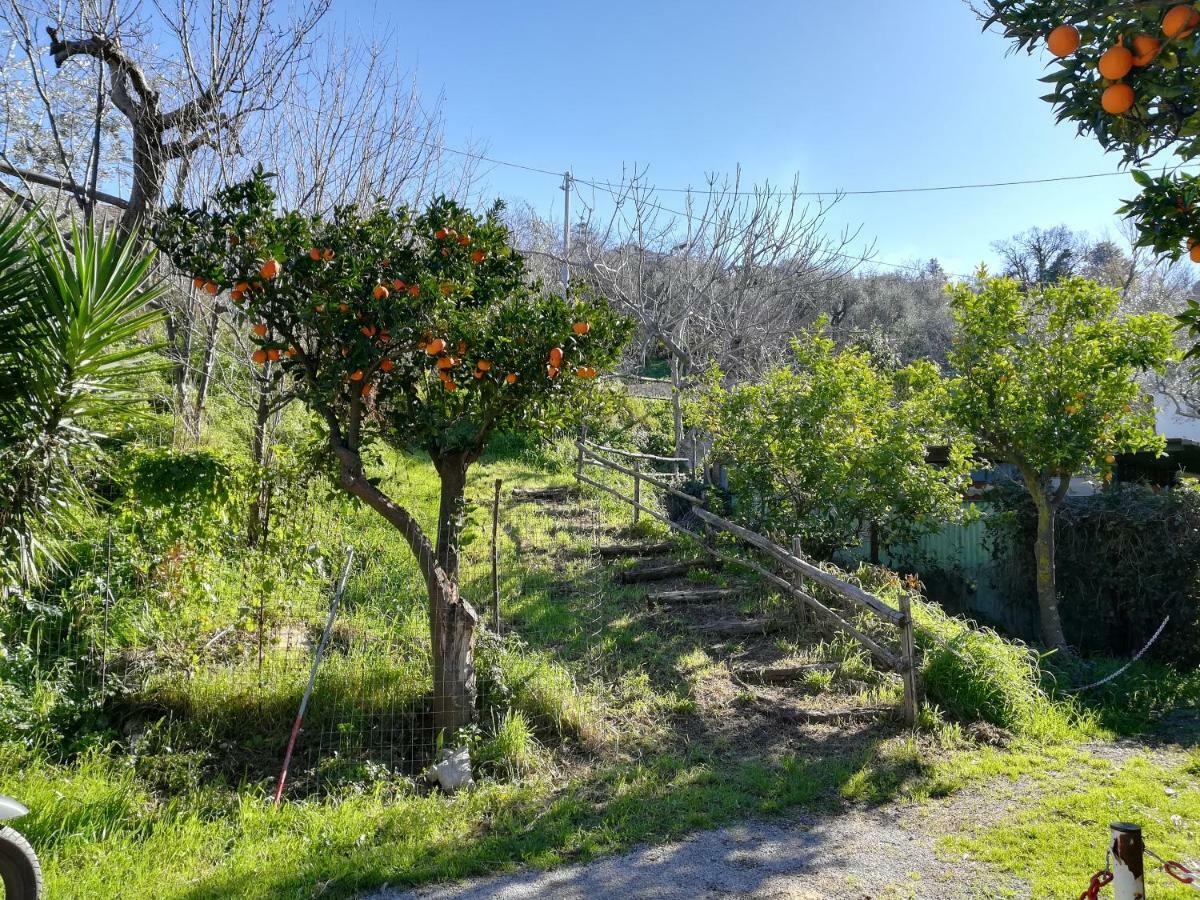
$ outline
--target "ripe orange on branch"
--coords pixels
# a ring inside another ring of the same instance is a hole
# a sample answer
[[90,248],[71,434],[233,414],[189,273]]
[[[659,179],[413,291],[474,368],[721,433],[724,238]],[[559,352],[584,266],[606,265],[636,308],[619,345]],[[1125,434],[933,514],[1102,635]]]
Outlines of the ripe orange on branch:
[[263,323],[257,323],[252,328],[253,333],[258,337],[262,337],[266,336],[268,329],[267,325]]
[[1139,34],[1132,39],[1132,48],[1134,56],[1133,62],[1136,67],[1145,67],[1154,61],[1161,49],[1161,41],[1147,34]]
[[1109,87],[1102,93],[1101,104],[1105,112],[1114,115],[1121,115],[1127,112],[1134,106],[1135,96],[1133,89],[1127,84],[1119,83]]
[[1196,263],[1200,263],[1200,242],[1195,242],[1191,247],[1189,251],[1189,258]]
[[1068,24],[1063,24],[1052,30],[1047,38],[1047,47],[1052,54],[1061,58],[1072,54],[1080,47],[1080,35],[1078,29]]
[[379,300],[385,299],[390,295],[388,290],[384,285],[380,284],[375,286],[372,292],[374,299]]
[[1134,63],[1134,55],[1130,50],[1122,45],[1118,44],[1108,49],[1101,57],[1098,64],[1098,68],[1102,76],[1113,81],[1117,81],[1123,78],[1132,70]]
[[268,258],[261,266],[259,272],[261,277],[269,280],[277,277],[281,270],[280,263],[273,258]]
[[267,354],[265,350],[260,349],[252,352],[251,358],[254,363],[261,365],[266,363],[267,359]]
[[574,334],[582,336],[587,334],[590,329],[590,325],[586,322],[579,321],[581,322],[575,322],[572,327]]
[[425,350],[426,353],[432,356],[436,356],[444,351],[446,347],[446,341],[440,338],[438,338],[431,341],[426,345]]
[[1170,9],[1165,15],[1162,22],[1162,29],[1165,36],[1170,39],[1180,39],[1188,37],[1200,23],[1200,14],[1195,7],[1189,4],[1180,4]]

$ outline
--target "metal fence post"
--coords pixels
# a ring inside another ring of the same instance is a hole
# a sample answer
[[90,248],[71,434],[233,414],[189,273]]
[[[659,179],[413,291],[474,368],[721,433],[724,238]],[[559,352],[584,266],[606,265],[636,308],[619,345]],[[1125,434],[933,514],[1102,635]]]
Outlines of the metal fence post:
[[1122,822],[1117,822],[1110,825],[1114,900],[1145,900],[1144,878],[1144,844],[1140,825]]
[[493,629],[496,634],[500,634],[500,603],[499,570],[498,528],[502,483],[502,479],[496,478],[495,483],[491,540],[491,575],[492,597],[492,620]]

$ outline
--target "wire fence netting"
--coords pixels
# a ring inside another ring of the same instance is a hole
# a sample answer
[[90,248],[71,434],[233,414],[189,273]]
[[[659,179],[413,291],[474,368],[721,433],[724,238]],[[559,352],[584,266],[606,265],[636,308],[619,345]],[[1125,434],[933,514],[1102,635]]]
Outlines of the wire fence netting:
[[[143,514],[137,528],[114,524],[74,545],[69,565],[35,593],[10,595],[0,609],[0,690],[8,693],[3,706],[30,714],[0,713],[0,728],[32,742],[68,741],[73,733],[106,733],[136,754],[170,755],[188,777],[271,781],[276,775],[324,633],[328,633],[288,776],[288,796],[325,791],[391,776],[417,777],[438,756],[440,736],[433,724],[429,609],[424,581],[398,535],[379,528],[359,541],[290,541],[287,536],[346,533],[311,496],[280,506],[270,535],[260,548],[205,552],[195,539],[168,541],[147,533]],[[594,676],[603,624],[594,582],[601,562],[593,551],[608,530],[599,500],[568,486],[512,486],[477,478],[468,486],[467,521],[460,547],[460,591],[479,613],[476,660],[481,733],[500,730],[514,691],[529,694],[520,711],[533,733],[561,727],[562,708],[536,699],[557,679],[571,687]],[[351,542],[357,552],[335,615],[330,622],[331,600]]]

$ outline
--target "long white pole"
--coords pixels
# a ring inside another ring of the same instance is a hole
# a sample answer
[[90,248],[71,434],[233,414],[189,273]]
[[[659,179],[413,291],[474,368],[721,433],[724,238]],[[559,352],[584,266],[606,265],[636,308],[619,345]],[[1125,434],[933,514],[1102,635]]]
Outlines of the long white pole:
[[564,195],[563,244],[562,280],[564,293],[568,290],[570,281],[569,257],[570,253],[570,203],[572,188],[572,176],[569,170],[564,173],[562,188]]

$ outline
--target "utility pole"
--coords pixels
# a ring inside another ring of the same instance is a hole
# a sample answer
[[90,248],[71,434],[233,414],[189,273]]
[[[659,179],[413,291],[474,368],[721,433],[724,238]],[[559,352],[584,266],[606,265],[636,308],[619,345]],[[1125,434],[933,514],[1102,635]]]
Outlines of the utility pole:
[[570,249],[570,203],[572,187],[572,176],[570,170],[564,172],[562,188],[564,192],[563,250],[562,278],[564,293],[568,290],[570,281],[569,259]]

